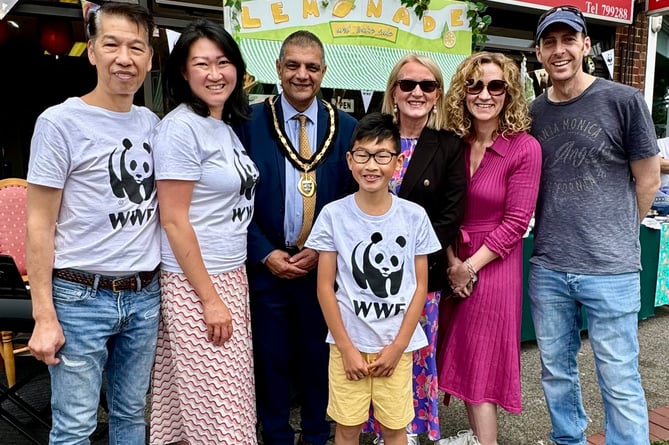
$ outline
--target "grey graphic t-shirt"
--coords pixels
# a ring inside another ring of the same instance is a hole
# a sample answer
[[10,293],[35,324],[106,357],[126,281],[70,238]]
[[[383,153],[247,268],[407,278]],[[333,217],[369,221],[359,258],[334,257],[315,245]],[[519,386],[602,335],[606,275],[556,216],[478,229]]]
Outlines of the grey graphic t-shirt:
[[531,262],[557,271],[593,274],[617,274],[640,270],[639,219],[634,181],[628,163],[657,155],[658,151],[652,119],[640,91],[628,86],[598,78],[589,88],[573,100],[558,103],[550,102],[545,93],[530,104],[533,123],[531,134],[541,143],[543,159],[541,182],[536,211],[535,244]]
[[88,104],[79,98],[70,98],[62,103],[49,108],[38,117],[32,139],[27,182],[63,190],[55,234],[55,268],[76,268],[108,275],[153,270],[160,261],[160,249],[157,201],[154,179],[153,152],[148,139],[159,118],[147,108],[135,106],[128,112],[116,112]]
[[[307,247],[321,251],[337,251],[336,295],[343,321],[349,336],[359,351],[372,353],[377,352],[396,338],[404,315],[413,297],[416,287],[415,256],[437,252],[441,247],[424,209],[416,204],[393,195],[392,207],[384,215],[376,216],[367,215],[358,208],[353,194],[324,206],[317,219],[306,243]],[[413,351],[428,344],[423,328],[417,327],[406,351]],[[328,334],[327,342],[334,343],[332,335]]]

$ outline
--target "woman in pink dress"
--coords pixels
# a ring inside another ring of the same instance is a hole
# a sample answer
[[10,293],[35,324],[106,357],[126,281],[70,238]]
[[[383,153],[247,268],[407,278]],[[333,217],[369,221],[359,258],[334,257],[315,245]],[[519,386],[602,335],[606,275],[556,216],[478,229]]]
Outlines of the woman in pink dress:
[[445,405],[454,396],[464,401],[471,430],[439,441],[440,445],[497,445],[497,406],[511,413],[521,413],[520,362],[520,335],[522,304],[522,239],[534,211],[540,178],[541,154],[539,143],[525,132],[530,128],[530,120],[517,66],[513,60],[499,53],[479,52],[462,61],[446,95],[446,113],[451,129],[466,140],[465,162],[469,180],[465,202],[465,213],[456,247],[447,250],[449,263],[448,276],[453,292],[452,298],[441,300],[437,362],[439,389],[445,393]]

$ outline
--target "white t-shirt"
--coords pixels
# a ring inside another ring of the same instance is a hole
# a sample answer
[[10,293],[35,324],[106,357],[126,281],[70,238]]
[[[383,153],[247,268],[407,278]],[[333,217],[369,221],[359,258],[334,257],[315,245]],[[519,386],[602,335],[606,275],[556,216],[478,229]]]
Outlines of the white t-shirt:
[[159,118],[147,108],[133,106],[130,112],[116,112],[87,104],[79,98],[69,98],[64,102],[47,109],[38,117],[32,139],[28,175],[28,183],[62,189],[62,199],[55,232],[55,255],[54,268],[74,268],[109,275],[120,275],[136,272],[153,270],[160,262],[159,228],[152,153],[148,139]]
[[[246,259],[247,229],[253,215],[255,188],[258,178],[258,170],[230,126],[219,119],[199,116],[186,105],[182,104],[166,115],[156,128],[151,140],[155,151],[156,167],[156,180],[186,180],[195,182],[189,212],[190,221],[196,234],[206,268],[210,274],[214,274],[233,270],[243,265]],[[163,229],[162,234],[162,269],[173,272],[182,272]]]
[[[378,352],[396,338],[405,313],[413,297],[416,287],[415,256],[428,254],[439,250],[441,246],[425,211],[421,206],[393,195],[391,208],[382,216],[373,216],[363,213],[356,204],[354,195],[349,195],[325,206],[319,215],[305,246],[320,251],[337,251],[336,295],[345,328],[349,336],[359,351],[371,353]],[[412,351],[428,345],[424,330],[417,325],[406,351]],[[334,338],[328,332],[327,343],[334,343]]]

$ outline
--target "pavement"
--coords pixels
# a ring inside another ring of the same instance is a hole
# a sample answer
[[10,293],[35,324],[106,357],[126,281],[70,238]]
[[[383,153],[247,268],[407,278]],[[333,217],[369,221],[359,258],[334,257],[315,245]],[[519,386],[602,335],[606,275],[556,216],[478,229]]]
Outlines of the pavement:
[[[540,382],[540,363],[538,351],[534,340],[522,343],[521,354],[522,386],[524,410],[522,414],[512,415],[500,410],[498,445],[549,445],[550,422]],[[669,329],[669,306],[655,307],[655,316],[639,322],[640,368],[649,410],[669,404],[669,363],[667,343],[667,333]],[[603,411],[591,349],[584,331],[582,349],[579,355],[579,361],[584,405],[589,418],[588,436],[603,431]],[[448,407],[442,406],[439,413],[442,437],[453,435],[460,430],[468,428],[464,405],[454,398]],[[40,410],[48,414],[49,392],[49,382],[47,373],[43,373],[21,390],[20,395]],[[0,419],[0,445],[28,445],[32,443],[21,436]],[[20,415],[12,404],[6,401],[1,405],[25,421],[33,433],[45,443],[49,432]],[[21,371],[34,366],[30,357],[18,359],[19,377]],[[373,436],[366,434],[361,439],[362,445],[372,445]],[[104,435],[93,440],[93,445],[107,445]],[[432,445],[425,437],[420,437],[421,445]],[[104,412],[100,413],[100,428],[104,428]],[[296,425],[299,420],[296,413],[292,420]],[[5,379],[0,371],[0,379]]]

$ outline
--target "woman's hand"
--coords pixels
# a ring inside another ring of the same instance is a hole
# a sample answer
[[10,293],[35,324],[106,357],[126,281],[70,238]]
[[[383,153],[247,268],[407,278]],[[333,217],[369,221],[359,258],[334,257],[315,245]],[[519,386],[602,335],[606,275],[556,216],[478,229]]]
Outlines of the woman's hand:
[[228,308],[224,302],[218,297],[202,303],[204,318],[206,323],[208,340],[218,347],[224,344],[227,340],[231,338],[233,332],[232,317]]
[[465,264],[460,259],[455,259],[447,270],[449,282],[454,294],[455,295],[461,298],[466,298],[470,296],[472,291],[472,285],[470,284],[472,281],[471,276]]

